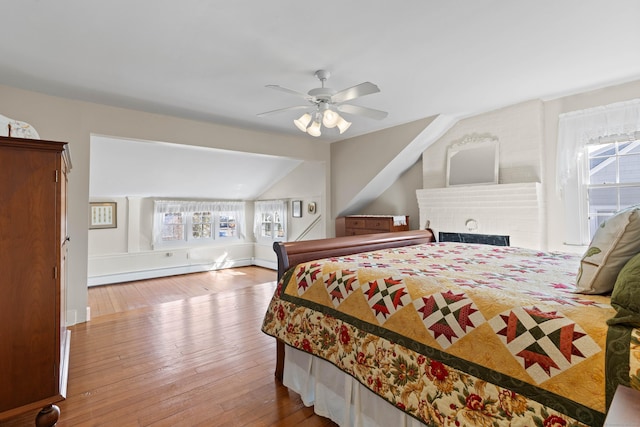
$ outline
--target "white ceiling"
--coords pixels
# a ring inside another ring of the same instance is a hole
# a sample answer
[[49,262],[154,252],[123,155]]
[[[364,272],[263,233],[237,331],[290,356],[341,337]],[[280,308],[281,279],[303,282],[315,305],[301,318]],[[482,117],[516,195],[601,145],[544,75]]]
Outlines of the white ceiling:
[[184,145],[157,142],[126,140],[100,136],[92,136],[90,154],[90,197],[119,197],[123,196],[201,198],[237,200],[252,200],[257,198],[265,191],[302,163],[302,161],[288,158]]
[[330,142],[442,113],[454,116],[472,114],[535,98],[549,98],[640,78],[640,24],[640,2],[636,0],[468,0],[401,0],[369,0],[308,2],[296,0],[250,1],[179,0],[120,0],[98,1],[76,0],[18,0],[3,2],[0,51],[0,84],[66,97],[258,129],[292,133],[300,132],[291,124],[300,111],[259,118],[258,113],[299,104],[297,97],[264,87],[271,83],[304,92],[319,85],[313,74],[320,67],[333,73],[327,85],[338,90],[369,80],[382,90],[352,103],[390,112],[384,121],[348,116],[354,125],[341,137],[335,129],[325,131],[321,139]]

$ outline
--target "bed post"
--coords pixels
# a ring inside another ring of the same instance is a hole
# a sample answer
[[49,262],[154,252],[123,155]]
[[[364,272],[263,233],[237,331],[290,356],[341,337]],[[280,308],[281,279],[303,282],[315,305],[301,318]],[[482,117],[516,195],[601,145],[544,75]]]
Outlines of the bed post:
[[277,276],[278,282],[289,267],[289,261],[285,244],[282,242],[273,242],[273,249],[276,254],[277,258],[277,266],[278,264]]
[[279,339],[276,339],[276,360],[275,375],[276,379],[282,382],[283,380],[284,362],[284,358],[285,346],[284,342]]

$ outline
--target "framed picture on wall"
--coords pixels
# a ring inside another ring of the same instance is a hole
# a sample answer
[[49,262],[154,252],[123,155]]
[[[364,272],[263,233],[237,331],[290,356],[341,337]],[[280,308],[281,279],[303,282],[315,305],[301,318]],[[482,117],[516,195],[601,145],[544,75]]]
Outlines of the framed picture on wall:
[[302,201],[300,200],[294,200],[296,201],[292,201],[292,217],[297,218],[303,217],[302,216]]
[[89,229],[96,229],[117,228],[117,206],[116,202],[90,202]]

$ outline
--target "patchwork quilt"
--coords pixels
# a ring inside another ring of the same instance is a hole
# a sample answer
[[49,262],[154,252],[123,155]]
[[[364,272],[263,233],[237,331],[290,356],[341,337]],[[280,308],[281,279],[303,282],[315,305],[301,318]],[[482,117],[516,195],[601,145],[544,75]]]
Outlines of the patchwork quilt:
[[432,243],[320,260],[297,265],[283,276],[265,317],[262,330],[292,346],[327,360],[397,407],[428,425],[466,425],[491,426],[504,425],[555,426],[602,425],[605,411],[605,357],[607,342],[607,320],[615,314],[608,296],[575,294],[575,276],[581,259],[577,255],[536,251],[521,248],[453,243]]

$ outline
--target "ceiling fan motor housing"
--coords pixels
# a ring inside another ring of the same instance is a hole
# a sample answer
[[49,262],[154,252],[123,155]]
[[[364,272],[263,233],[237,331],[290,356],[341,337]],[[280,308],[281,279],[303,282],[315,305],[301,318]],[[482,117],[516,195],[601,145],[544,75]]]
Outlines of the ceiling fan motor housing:
[[319,70],[315,72],[315,76],[321,81],[323,87],[319,88],[311,89],[307,94],[314,97],[317,101],[331,103],[331,97],[337,93],[337,91],[333,89],[324,87],[325,82],[331,75],[329,71],[325,70]]
[[311,89],[307,94],[311,96],[317,100],[321,102],[331,102],[331,97],[337,93],[334,89],[321,87],[323,88],[319,88]]

